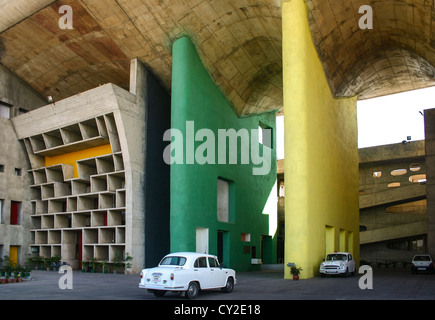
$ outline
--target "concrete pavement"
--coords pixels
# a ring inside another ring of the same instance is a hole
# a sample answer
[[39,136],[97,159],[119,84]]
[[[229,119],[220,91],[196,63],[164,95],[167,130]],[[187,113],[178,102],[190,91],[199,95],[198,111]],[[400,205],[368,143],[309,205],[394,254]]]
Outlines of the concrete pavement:
[[[340,300],[435,300],[435,274],[421,274],[413,275],[410,271],[403,269],[373,269],[373,289],[362,290],[359,286],[360,275],[356,274],[347,278],[337,277],[316,278],[296,281],[283,279],[282,272],[270,271],[237,274],[237,285],[232,293],[226,294],[216,291],[201,292],[197,300]],[[89,273],[73,272],[73,290],[60,290],[58,282],[62,275],[53,271],[32,271],[33,280],[20,283],[0,285],[0,300],[142,300],[157,300],[155,296],[142,289],[138,289],[139,275]],[[158,300],[172,300],[187,301],[178,295],[168,293],[165,297]]]

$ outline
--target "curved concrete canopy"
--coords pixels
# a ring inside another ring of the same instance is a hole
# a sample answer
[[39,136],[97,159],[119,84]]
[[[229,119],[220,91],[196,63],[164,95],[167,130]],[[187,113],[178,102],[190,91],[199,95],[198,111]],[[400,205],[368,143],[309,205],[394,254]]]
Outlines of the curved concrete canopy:
[[[423,0],[419,1],[411,0],[350,0],[346,1],[326,0],[306,0],[314,42],[322,62],[333,93],[337,96],[345,96],[358,95],[358,99],[364,99],[431,86],[435,86],[435,5],[433,0]],[[359,21],[364,15],[359,13],[359,8],[364,5],[370,5],[373,11],[373,29],[360,30]]]
[[[59,100],[105,83],[111,82],[127,89],[129,85],[130,59],[139,58],[158,77],[166,88],[170,90],[172,65],[171,46],[173,41],[183,36],[191,37],[207,70],[240,116],[280,109],[282,105],[282,41],[280,0],[65,0],[26,0],[10,1],[0,0],[0,3],[16,3],[3,6],[0,15],[4,19],[0,29],[0,63],[23,79],[44,96],[50,95]],[[357,95],[362,99],[434,85],[435,47],[435,6],[433,0],[306,0],[314,42],[320,57],[333,94],[337,96]],[[374,12],[374,30],[359,30],[359,6],[370,4]],[[60,5],[71,5],[74,15],[73,30],[61,30],[58,25]]]

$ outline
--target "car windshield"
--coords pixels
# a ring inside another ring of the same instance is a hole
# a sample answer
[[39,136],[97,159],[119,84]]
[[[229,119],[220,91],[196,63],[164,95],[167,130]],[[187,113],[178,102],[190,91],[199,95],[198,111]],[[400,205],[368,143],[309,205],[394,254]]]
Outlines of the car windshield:
[[415,256],[414,259],[414,261],[430,261],[430,257],[428,256]]
[[346,261],[346,255],[344,254],[329,254],[328,256],[327,254],[326,261]]
[[170,257],[166,257],[161,261],[160,265],[163,266],[182,266],[186,263],[186,259],[185,257],[175,256],[168,256]]

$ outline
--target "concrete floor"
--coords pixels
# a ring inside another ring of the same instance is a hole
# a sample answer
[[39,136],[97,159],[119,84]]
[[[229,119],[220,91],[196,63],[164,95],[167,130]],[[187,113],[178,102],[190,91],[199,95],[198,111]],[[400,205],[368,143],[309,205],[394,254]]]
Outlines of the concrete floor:
[[[282,272],[271,271],[254,273],[237,273],[237,285],[232,293],[226,294],[216,291],[201,292],[196,301],[207,300],[250,300],[377,300],[435,300],[435,274],[421,274],[413,275],[408,270],[400,269],[373,269],[373,289],[361,290],[358,285],[361,275],[356,274],[347,278],[333,276],[324,278],[317,277],[312,279],[295,281],[283,279]],[[142,289],[138,289],[139,275],[88,273],[73,272],[73,290],[60,290],[58,283],[62,275],[52,271],[32,271],[33,280],[20,283],[0,285],[0,300],[146,300],[157,300],[155,296]],[[162,300],[170,300],[182,302],[187,301],[178,295],[168,293]]]

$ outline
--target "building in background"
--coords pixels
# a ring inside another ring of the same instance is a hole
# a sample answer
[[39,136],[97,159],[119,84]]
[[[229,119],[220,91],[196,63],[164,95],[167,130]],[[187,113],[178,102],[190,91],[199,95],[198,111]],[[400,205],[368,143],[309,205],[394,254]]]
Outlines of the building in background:
[[390,265],[407,266],[415,253],[428,253],[428,216],[427,212],[428,206],[426,194],[427,173],[425,147],[425,140],[420,141],[405,141],[401,143],[360,149],[360,226],[361,260],[375,266]]

